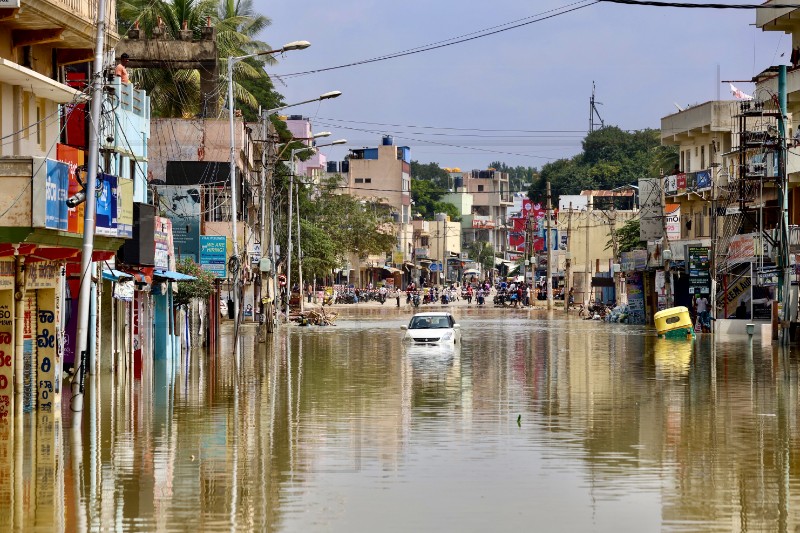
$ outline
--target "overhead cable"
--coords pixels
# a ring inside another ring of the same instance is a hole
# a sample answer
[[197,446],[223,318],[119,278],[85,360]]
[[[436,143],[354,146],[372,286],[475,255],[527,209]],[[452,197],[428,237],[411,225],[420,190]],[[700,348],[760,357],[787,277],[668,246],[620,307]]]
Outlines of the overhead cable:
[[763,9],[785,9],[800,8],[800,3],[768,4],[735,4],[713,3],[693,3],[671,2],[651,0],[597,0],[597,2],[604,3],[610,3],[638,6],[663,7],[701,9],[736,9],[740,10]]
[[539,22],[572,12],[596,4],[599,0],[581,0],[581,1],[570,4],[498,26],[496,26],[461,36],[382,56],[335,66],[281,75],[272,75],[279,79],[291,78],[377,62],[434,50],[486,37]]

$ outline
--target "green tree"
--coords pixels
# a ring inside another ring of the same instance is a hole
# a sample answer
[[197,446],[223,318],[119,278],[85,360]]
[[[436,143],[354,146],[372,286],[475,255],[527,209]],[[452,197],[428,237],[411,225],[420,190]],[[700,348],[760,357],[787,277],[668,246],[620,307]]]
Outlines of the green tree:
[[207,300],[213,293],[215,289],[214,284],[215,277],[213,273],[204,270],[190,258],[185,258],[177,261],[176,268],[177,272],[193,276],[196,278],[195,280],[178,282],[178,291],[174,298],[175,306],[187,306],[193,299]]
[[615,127],[607,127],[587,134],[582,144],[583,152],[569,159],[562,159],[551,162],[543,166],[537,178],[533,180],[528,195],[532,200],[544,200],[546,183],[550,181],[553,198],[566,194],[578,194],[585,189],[611,189],[625,185],[634,184],[642,177],[659,177],[661,170],[671,169],[677,159],[677,151],[675,147],[661,146],[659,130],[649,129],[631,132]]
[[410,166],[410,174],[412,179],[428,181],[435,185],[439,189],[446,193],[450,186],[449,182],[450,178],[449,173],[443,169],[435,162],[424,164],[412,160]]
[[[123,34],[137,22],[145,35],[150,36],[161,20],[165,33],[176,40],[184,22],[198,39],[209,18],[217,29],[217,48],[220,61],[220,71],[218,96],[222,104],[227,93],[226,59],[231,56],[247,55],[259,49],[268,49],[267,44],[255,39],[255,35],[270,24],[269,18],[254,12],[250,0],[194,0],[122,0],[117,4],[118,20],[118,31]],[[188,117],[197,115],[201,111],[200,76],[198,70],[148,68],[131,70],[131,80],[150,95],[152,114],[159,117]],[[261,102],[241,83],[245,80],[258,81],[270,90],[272,86],[263,69],[264,65],[273,60],[270,55],[236,63],[234,70],[234,97],[238,105],[255,110]],[[274,102],[275,96],[269,93],[263,96],[266,103]]]
[[[629,220],[619,229],[615,231],[618,247],[618,253],[627,252],[639,249],[646,249],[646,241],[639,240],[640,222],[638,218],[634,218]],[[607,241],[605,249],[609,249],[613,248],[613,237]]]
[[480,264],[483,268],[484,275],[494,268],[495,260],[495,252],[493,247],[490,243],[481,241],[474,241],[467,246],[467,248],[470,259]]
[[[341,177],[338,176],[324,181],[316,188],[302,187],[301,201],[301,232],[303,255],[303,272],[305,278],[324,276],[335,268],[344,266],[348,253],[355,253],[362,259],[370,255],[390,253],[394,248],[396,243],[395,229],[391,213],[387,206],[363,200],[353,196],[340,193]],[[285,239],[285,231],[286,223],[284,218],[281,231],[278,239]],[[293,265],[297,264],[293,258]]]

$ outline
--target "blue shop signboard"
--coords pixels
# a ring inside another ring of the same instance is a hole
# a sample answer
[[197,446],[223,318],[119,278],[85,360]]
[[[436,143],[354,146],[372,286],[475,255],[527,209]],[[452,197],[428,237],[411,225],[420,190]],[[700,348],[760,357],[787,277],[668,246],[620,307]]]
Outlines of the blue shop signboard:
[[202,269],[214,273],[217,278],[226,278],[227,274],[226,268],[227,240],[226,236],[214,236],[200,235],[200,264]]
[[64,231],[68,231],[68,208],[66,204],[69,188],[69,171],[68,164],[39,157],[33,157],[32,192],[32,226],[37,227]]

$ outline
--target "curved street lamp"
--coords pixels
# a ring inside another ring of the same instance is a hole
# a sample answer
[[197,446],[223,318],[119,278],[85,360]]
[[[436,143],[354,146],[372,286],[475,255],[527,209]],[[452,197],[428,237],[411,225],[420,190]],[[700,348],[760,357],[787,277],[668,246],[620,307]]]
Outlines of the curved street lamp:
[[315,98],[310,99],[295,103],[281,106],[271,109],[267,110],[266,113],[268,116],[287,108],[323,100],[337,98],[343,93],[340,91],[330,91],[323,94]]

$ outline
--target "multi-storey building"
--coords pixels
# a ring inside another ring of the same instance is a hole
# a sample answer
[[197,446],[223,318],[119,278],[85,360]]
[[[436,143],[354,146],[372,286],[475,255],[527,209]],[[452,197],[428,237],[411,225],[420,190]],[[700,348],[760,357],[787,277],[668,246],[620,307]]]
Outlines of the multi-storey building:
[[[4,5],[0,36],[0,136],[8,140],[0,146],[0,310],[0,350],[11,358],[0,370],[0,417],[8,414],[13,391],[19,393],[24,408],[56,409],[53,402],[59,397],[62,366],[76,364],[77,289],[87,274],[79,272],[83,235],[83,204],[67,204],[67,198],[78,198],[86,168],[88,141],[88,112],[95,43],[96,2],[45,0],[39,3],[23,0]],[[121,245],[136,235],[137,213],[133,206],[147,201],[145,145],[149,128],[149,103],[146,95],[112,77],[98,96],[105,99],[97,191],[91,191],[87,200],[96,202],[97,212],[92,260],[110,263]],[[87,345],[90,372],[111,368],[114,351],[96,350],[103,331]],[[106,3],[106,45],[113,47],[119,39],[114,29],[116,5],[113,0]],[[94,295],[101,299],[102,285],[91,280]],[[113,56],[108,56],[108,67],[113,67]]]
[[[151,185],[160,198],[159,208],[162,215],[172,220],[176,258],[188,257],[201,264],[201,242],[208,237],[226,237],[232,244],[233,236],[230,172],[230,137],[228,120],[193,119],[156,119],[152,120],[149,144]],[[243,316],[244,320],[254,320],[260,289],[257,265],[264,252],[260,210],[262,190],[262,170],[261,147],[252,142],[260,136],[260,125],[246,123],[236,117],[235,124],[235,136],[236,158],[235,183],[237,203],[237,234],[238,248],[245,260],[241,262],[237,278],[240,285]],[[224,295],[232,295],[234,274],[227,271],[227,282],[223,288]]]
[[[295,160],[295,175],[309,178],[316,184],[327,173],[327,160],[326,156],[317,150],[309,157],[305,161]],[[311,139],[314,133],[310,119],[299,115],[290,115],[284,118],[289,131],[294,139]],[[323,144],[327,141],[323,138],[319,142]]]
[[392,212],[397,240],[391,259],[394,266],[386,266],[386,257],[370,257],[365,260],[354,257],[350,258],[351,272],[351,279],[356,280],[374,279],[375,275],[369,275],[366,271],[372,269],[386,270],[393,275],[402,271],[405,282],[410,281],[413,267],[412,258],[414,250],[414,235],[411,223],[410,158],[410,151],[408,147],[394,145],[392,136],[383,136],[381,146],[373,148],[352,149],[347,159],[340,162],[329,162],[327,166],[328,175],[337,174],[343,178],[343,192],[383,205]]
[[456,205],[462,214],[462,245],[465,247],[475,241],[488,242],[493,246],[496,253],[504,254],[508,247],[508,211],[513,205],[513,196],[510,190],[508,174],[492,169],[474,171],[453,175],[453,191],[443,196],[442,201]]

